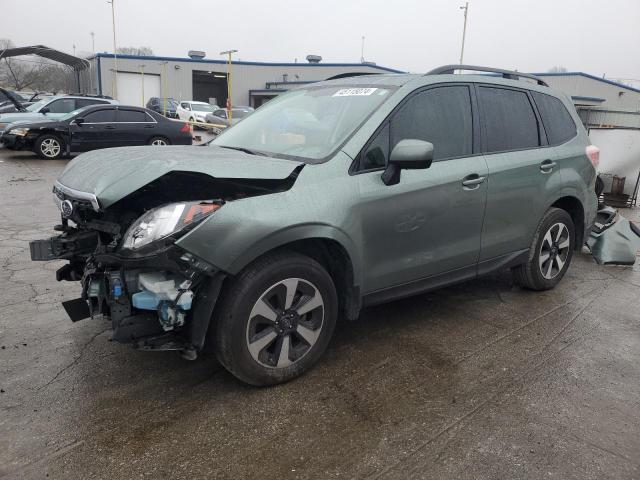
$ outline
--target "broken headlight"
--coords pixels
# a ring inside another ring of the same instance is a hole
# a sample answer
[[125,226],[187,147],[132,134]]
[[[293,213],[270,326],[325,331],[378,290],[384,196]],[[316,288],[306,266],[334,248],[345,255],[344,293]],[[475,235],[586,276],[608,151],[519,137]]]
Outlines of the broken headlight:
[[124,236],[122,248],[135,250],[150,243],[176,233],[201,221],[221,207],[221,203],[207,202],[189,202],[185,203],[177,203],[165,205],[148,211],[134,222],[128,229]]

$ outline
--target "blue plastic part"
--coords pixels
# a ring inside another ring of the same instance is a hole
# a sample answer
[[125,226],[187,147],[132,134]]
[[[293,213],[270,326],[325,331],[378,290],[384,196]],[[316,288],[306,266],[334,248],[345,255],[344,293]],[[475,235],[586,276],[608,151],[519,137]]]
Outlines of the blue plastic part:
[[[135,308],[146,310],[157,310],[158,306],[162,299],[152,292],[145,290],[132,294],[132,303]],[[178,306],[183,310],[191,310],[191,301],[184,303],[179,300]]]
[[116,279],[113,284],[113,295],[115,298],[119,298],[122,294],[122,286],[119,279]]

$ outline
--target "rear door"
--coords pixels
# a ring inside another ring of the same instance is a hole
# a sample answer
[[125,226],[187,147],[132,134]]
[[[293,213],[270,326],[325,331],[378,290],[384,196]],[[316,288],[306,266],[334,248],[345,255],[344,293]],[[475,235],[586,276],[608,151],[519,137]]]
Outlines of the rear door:
[[155,120],[143,110],[134,109],[119,107],[117,115],[117,137],[119,144],[123,146],[144,145],[154,136],[157,124]]
[[[410,96],[380,129],[361,154],[357,175],[358,190],[361,196],[358,217],[362,220],[363,240],[363,259],[366,266],[364,290],[368,294],[391,287],[436,277],[448,280],[467,278],[474,275],[480,248],[480,239],[487,187],[486,183],[487,169],[483,156],[474,152],[479,149],[479,137],[474,141],[474,110],[472,106],[471,87],[464,83],[427,88]],[[418,139],[431,142],[434,146],[434,160],[430,168],[418,170],[402,170],[399,184],[387,186],[381,180],[381,173],[394,146],[402,139]],[[463,183],[474,179],[468,187]]]
[[487,204],[482,234],[482,243],[479,268],[480,273],[520,251],[529,247],[535,230],[547,204],[546,193],[550,185],[561,182],[559,173],[554,170],[555,151],[548,146],[545,133],[530,94],[527,90],[491,85],[477,85],[476,90],[480,112],[483,150],[489,171]]

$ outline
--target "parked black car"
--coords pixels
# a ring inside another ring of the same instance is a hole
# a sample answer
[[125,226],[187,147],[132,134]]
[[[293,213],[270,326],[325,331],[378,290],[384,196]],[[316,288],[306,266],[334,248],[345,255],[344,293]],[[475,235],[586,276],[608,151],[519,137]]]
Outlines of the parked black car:
[[179,118],[177,113],[177,109],[178,103],[175,99],[169,98],[151,97],[148,101],[146,105],[147,108],[156,112],[169,118]]
[[192,145],[192,137],[188,123],[170,120],[145,108],[115,105],[102,105],[80,108],[55,120],[38,122],[16,122],[8,125],[0,136],[0,140],[7,148],[17,150],[32,150],[42,158],[52,159],[61,157],[65,153],[73,151],[85,151],[109,147],[144,145]]

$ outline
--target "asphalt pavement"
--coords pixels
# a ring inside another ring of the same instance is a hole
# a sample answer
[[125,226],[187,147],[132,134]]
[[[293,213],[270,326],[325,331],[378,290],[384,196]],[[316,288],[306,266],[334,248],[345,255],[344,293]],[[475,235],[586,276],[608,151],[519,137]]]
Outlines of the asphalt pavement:
[[[526,479],[640,479],[640,267],[599,267],[586,252],[577,254],[563,282],[552,292],[529,292],[514,286],[508,272],[363,311],[359,321],[340,323],[326,355],[310,373],[286,385],[263,389],[249,387],[234,379],[212,357],[187,362],[174,353],[139,352],[110,341],[109,323],[100,319],[70,322],[59,301],[78,297],[79,284],[55,281],[54,272],[61,262],[30,262],[28,241],[55,234],[50,227],[60,219],[51,197],[52,183],[68,161],[42,161],[29,154],[0,150],[0,469],[0,478],[53,479],[211,478]],[[637,210],[626,214],[639,218]]]

